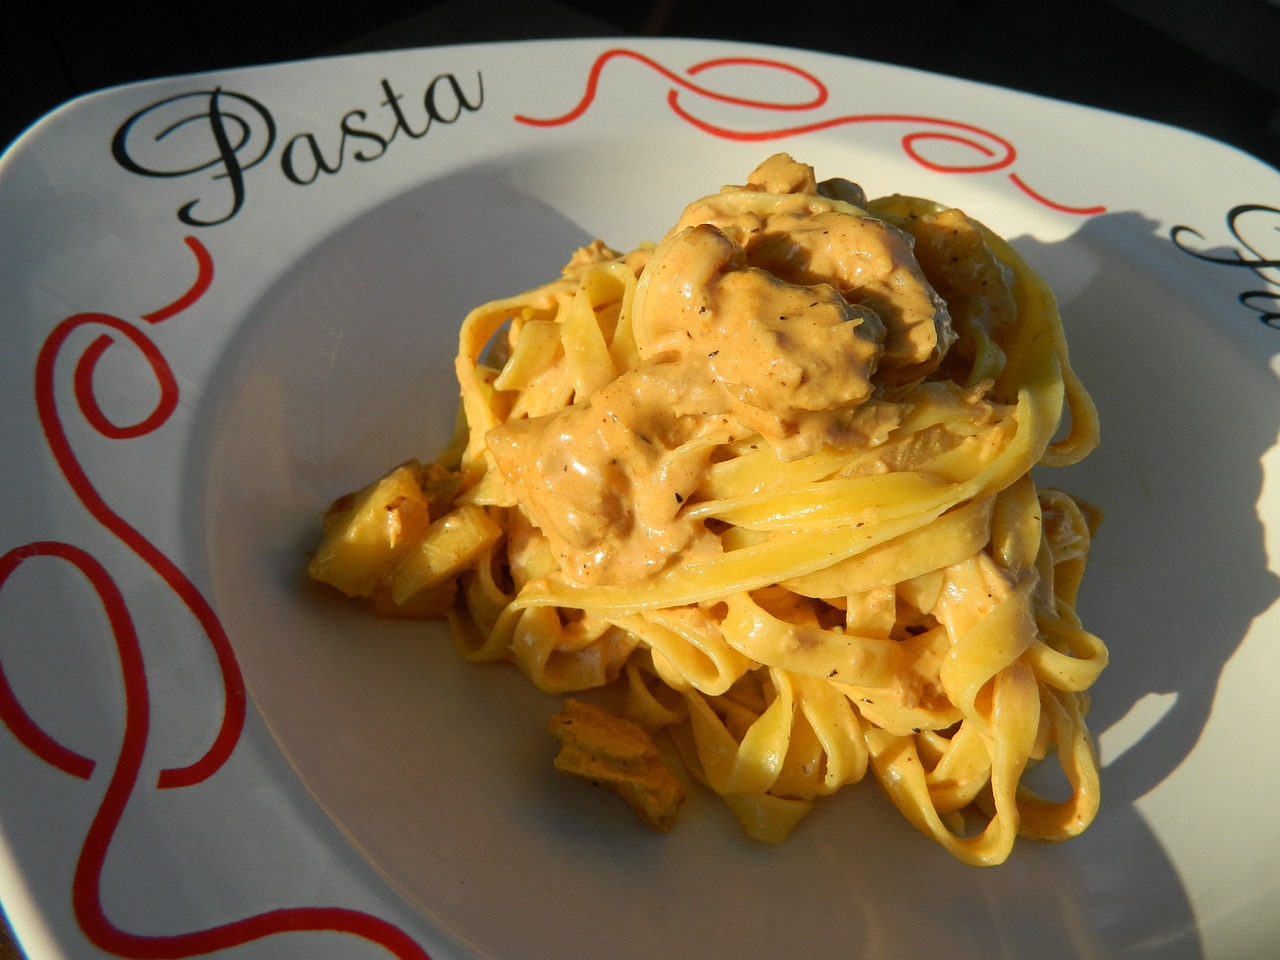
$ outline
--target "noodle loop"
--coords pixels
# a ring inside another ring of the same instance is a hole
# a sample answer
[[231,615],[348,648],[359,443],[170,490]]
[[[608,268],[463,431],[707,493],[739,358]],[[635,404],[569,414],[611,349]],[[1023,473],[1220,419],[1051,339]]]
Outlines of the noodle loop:
[[[372,532],[332,522],[310,572],[334,584],[357,583],[365,594],[413,603],[405,584],[448,584],[455,643],[468,660],[512,660],[540,690],[559,695],[616,685],[629,726],[623,743],[592,727],[613,753],[596,758],[569,729],[580,706],[556,719],[558,735],[574,746],[574,771],[609,769],[612,785],[630,782],[631,737],[666,735],[692,777],[722,796],[752,837],[780,842],[819,799],[872,774],[908,821],[966,863],[992,865],[1008,858],[1017,835],[1058,841],[1083,831],[1098,810],[1098,767],[1085,721],[1089,689],[1107,663],[1106,645],[1083,629],[1074,608],[1098,517],[1096,509],[1032,480],[1032,468],[1075,463],[1097,444],[1097,411],[1070,366],[1061,322],[1050,290],[1007,243],[958,210],[908,196],[870,201],[849,181],[817,181],[811,168],[779,153],[740,184],[690,204],[661,242],[620,255],[599,241],[577,252],[557,281],[474,309],[462,323],[456,366],[463,412],[456,441],[439,462],[456,481],[443,499],[413,464],[396,473],[395,518],[428,549],[386,535],[390,506],[371,493],[352,514],[383,524]],[[1022,782],[1025,770],[1055,752],[1067,796],[1040,798]],[[373,560],[371,543],[395,542]]]

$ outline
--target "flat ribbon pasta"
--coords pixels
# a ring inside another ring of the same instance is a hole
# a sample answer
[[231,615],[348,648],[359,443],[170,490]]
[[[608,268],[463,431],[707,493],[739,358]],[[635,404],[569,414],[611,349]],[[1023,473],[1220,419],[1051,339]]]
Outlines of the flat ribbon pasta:
[[[456,440],[438,464],[457,480],[441,503],[424,490],[428,533],[388,527],[330,532],[312,573],[328,579],[354,538],[386,544],[379,569],[368,570],[368,549],[355,560],[375,599],[412,555],[420,581],[454,588],[448,614],[460,654],[471,660],[512,660],[539,689],[557,695],[616,685],[627,717],[652,734],[666,731],[692,776],[722,796],[751,836],[779,842],[822,797],[873,774],[909,822],[968,864],[992,865],[1007,859],[1018,834],[1056,842],[1083,831],[1098,810],[1098,767],[1085,721],[1089,689],[1107,663],[1106,646],[1082,627],[1074,608],[1098,512],[1032,479],[1032,469],[1076,463],[1098,443],[1097,411],[1069,363],[1065,335],[1051,291],[1009,244],[958,210],[901,195],[870,202],[848,181],[816,182],[811,168],[778,154],[739,185],[694,202],[660,243],[620,254],[598,242],[577,252],[557,281],[473,309],[462,324],[456,361],[462,415]],[[501,535],[468,542],[443,524],[460,509],[480,510]],[[1056,800],[1034,794],[1022,775],[1054,753],[1063,785]]]

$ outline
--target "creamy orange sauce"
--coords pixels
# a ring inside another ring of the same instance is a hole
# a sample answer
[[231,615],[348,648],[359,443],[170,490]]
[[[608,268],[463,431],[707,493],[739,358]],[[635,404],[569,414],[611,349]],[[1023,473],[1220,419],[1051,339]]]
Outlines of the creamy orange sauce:
[[884,438],[903,411],[888,395],[935,370],[955,338],[946,304],[926,279],[913,253],[911,236],[851,204],[865,201],[856,185],[841,180],[817,185],[811,168],[778,154],[755,170],[746,184],[691,204],[650,257],[633,261],[640,272],[631,314],[641,362],[587,398],[546,416],[510,422],[491,430],[486,439],[494,460],[569,578],[585,584],[645,582],[677,562],[720,550],[719,540],[684,513],[720,445],[755,436],[789,460],[829,445],[867,444]]

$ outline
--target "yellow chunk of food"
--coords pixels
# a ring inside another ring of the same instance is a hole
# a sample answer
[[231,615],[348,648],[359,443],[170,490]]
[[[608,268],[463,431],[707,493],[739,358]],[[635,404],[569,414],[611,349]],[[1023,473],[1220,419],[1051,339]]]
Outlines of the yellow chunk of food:
[[457,472],[449,469],[437,462],[428,462],[420,467],[418,480],[424,495],[428,500],[431,518],[441,517],[450,510],[461,485],[461,477]]
[[663,764],[658,748],[648,733],[636,724],[582,701],[571,698],[566,700],[560,713],[550,718],[547,730],[561,741],[561,748],[554,761],[555,768],[560,772],[615,791],[630,804],[642,821],[652,828],[664,832],[670,830],[685,799],[683,787]]
[[415,546],[406,552],[392,573],[390,581],[391,599],[395,604],[404,604],[420,592],[454,577],[473,564],[480,554],[502,537],[502,530],[479,505],[464,504],[430,523]]
[[377,586],[399,563],[402,558],[422,536],[430,522],[428,502],[419,483],[420,465],[412,461],[398,467],[365,488],[339,498],[326,513],[322,540],[308,567],[308,573],[313,579],[330,584],[348,596],[370,597]]
[[458,594],[458,585],[456,579],[448,579],[421,590],[399,603],[395,601],[389,584],[378,584],[370,599],[371,610],[379,617],[397,619],[437,619],[445,617],[453,607]]

